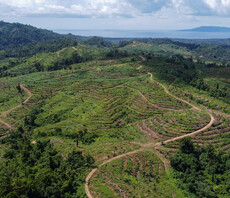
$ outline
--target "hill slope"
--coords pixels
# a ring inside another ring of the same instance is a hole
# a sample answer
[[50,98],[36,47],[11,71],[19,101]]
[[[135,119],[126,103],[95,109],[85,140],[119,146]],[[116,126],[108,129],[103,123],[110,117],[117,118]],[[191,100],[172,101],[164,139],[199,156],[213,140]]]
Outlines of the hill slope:
[[72,34],[64,35],[59,34],[48,30],[42,29],[37,28],[29,25],[25,25],[17,23],[8,23],[1,21],[0,24],[0,59],[8,57],[21,57],[33,55],[40,52],[51,52],[59,50],[65,47],[70,46],[77,45],[76,39],[77,41],[81,37],[70,35]]
[[0,24],[0,49],[9,45],[14,45],[27,44],[36,42],[47,41],[53,39],[62,38],[63,36],[61,35],[48,30],[40,29],[33,27],[29,25],[25,25],[17,23],[8,23],[1,21]]
[[[53,51],[48,53],[40,53],[24,58],[6,58],[0,61],[0,197],[95,197],[105,198],[110,197],[152,197],[156,198],[167,197],[229,197],[230,133],[230,68],[226,65],[204,64],[200,61],[194,61],[192,50],[201,50],[200,54],[205,51],[198,46],[185,44],[167,39],[149,39],[145,40],[121,42],[111,48],[109,43],[98,37],[93,37],[84,44],[71,45],[71,40],[63,38],[38,42],[34,41],[28,44],[16,44],[16,52],[38,52],[40,48]],[[207,46],[206,57],[208,61],[212,55],[219,56],[228,52]],[[199,145],[213,145],[213,147],[196,147],[192,141]],[[54,50],[65,45],[70,45],[59,50]],[[4,48],[11,53],[12,47]]]

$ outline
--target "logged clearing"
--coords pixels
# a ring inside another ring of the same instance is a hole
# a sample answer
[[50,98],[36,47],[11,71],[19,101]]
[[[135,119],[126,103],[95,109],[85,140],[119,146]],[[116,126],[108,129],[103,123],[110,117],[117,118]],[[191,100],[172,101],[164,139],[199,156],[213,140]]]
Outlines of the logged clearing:
[[[213,115],[207,111],[206,112],[210,118],[210,122],[202,128],[193,132],[176,137],[168,139],[160,143],[156,143],[138,144],[142,147],[138,149],[131,152],[124,153],[115,157],[112,158],[105,161],[96,168],[95,168],[90,172],[86,178],[85,183],[85,191],[88,197],[91,198],[96,197],[91,193],[90,188],[90,180],[102,176],[105,178],[105,182],[109,185],[110,183],[110,188],[116,188],[113,190],[118,190],[121,197],[129,197],[133,196],[133,191],[128,189],[126,189],[122,190],[119,186],[119,185],[115,183],[108,180],[109,177],[114,178],[114,175],[109,174],[111,175],[105,177],[101,172],[107,164],[111,163],[116,160],[125,158],[128,159],[132,159],[132,156],[136,154],[145,152],[151,148],[152,148],[155,154],[158,158],[158,159],[162,161],[164,166],[164,171],[167,173],[169,170],[169,161],[165,158],[166,157],[157,150],[162,146],[162,145],[179,140],[185,137],[192,136],[193,136],[206,130],[210,128],[213,124],[215,120]],[[167,94],[174,98],[183,102],[190,106],[196,111],[200,111],[202,110],[189,102],[173,95],[169,92],[165,86],[158,82],[157,82],[164,90]],[[156,108],[169,110],[173,110],[174,109],[163,108],[151,103],[139,90],[135,89],[132,89],[139,93],[145,101]],[[151,82],[153,79],[153,75],[152,73],[147,73],[151,76],[150,77]],[[102,196],[103,192],[100,192],[99,198],[100,197],[104,197],[106,196]],[[136,163],[139,163],[139,166],[142,166],[140,160]],[[97,177],[93,176],[97,173]],[[124,187],[124,184],[120,185]],[[128,196],[128,193],[130,193],[130,196]],[[106,169],[105,173],[108,171]],[[118,178],[119,182],[120,184],[120,178],[119,180]],[[139,171],[143,171],[145,170],[141,170]],[[115,193],[115,197],[117,196]],[[148,134],[148,131],[144,131],[147,132]],[[136,170],[135,173],[137,173]]]

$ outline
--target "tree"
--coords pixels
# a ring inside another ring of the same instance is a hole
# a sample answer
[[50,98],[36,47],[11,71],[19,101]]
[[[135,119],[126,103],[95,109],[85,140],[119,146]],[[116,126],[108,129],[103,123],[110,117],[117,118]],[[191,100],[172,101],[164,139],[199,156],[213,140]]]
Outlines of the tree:
[[18,83],[16,87],[18,91],[18,93],[22,93],[22,90],[20,84]]
[[223,152],[216,151],[212,145],[204,146],[194,146],[190,138],[184,138],[181,142],[180,146],[180,150],[175,155],[170,157],[171,165],[174,170],[173,175],[177,180],[178,186],[184,190],[186,197],[209,198],[226,197],[230,197],[229,184],[230,184],[229,173],[230,155]]
[[189,154],[194,152],[194,147],[193,143],[191,139],[191,137],[185,137],[187,138],[183,138],[181,143],[180,145],[180,149],[182,153]]
[[79,141],[83,139],[82,138],[84,135],[84,131],[86,130],[79,130],[78,132],[73,135],[76,143],[77,147],[79,146]]

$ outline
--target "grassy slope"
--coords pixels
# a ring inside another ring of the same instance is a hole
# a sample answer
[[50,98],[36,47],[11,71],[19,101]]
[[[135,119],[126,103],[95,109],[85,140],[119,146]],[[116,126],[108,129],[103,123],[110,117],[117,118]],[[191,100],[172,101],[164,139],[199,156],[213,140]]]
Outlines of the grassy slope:
[[[18,82],[31,90],[33,96],[27,105],[10,113],[8,117],[3,119],[16,126],[20,126],[26,115],[32,116],[32,110],[38,106],[40,110],[34,121],[36,126],[31,127],[32,141],[42,139],[49,139],[65,158],[75,148],[93,156],[98,165],[105,160],[117,155],[139,148],[134,142],[159,142],[165,139],[194,131],[210,121],[204,112],[197,112],[190,110],[188,106],[168,96],[161,87],[154,82],[150,82],[147,72],[153,72],[154,77],[162,77],[159,68],[165,66],[166,62],[156,62],[149,64],[143,64],[143,68],[137,70],[141,63],[130,58],[121,58],[123,59],[98,60],[72,65],[71,69],[48,72],[37,72],[12,78],[1,78],[1,102],[0,108],[1,112],[17,105],[26,96],[17,93],[16,86]],[[144,152],[127,159],[120,159],[102,168],[96,176],[97,181],[92,181],[91,189],[102,197],[118,193],[112,183],[122,186],[125,184],[124,192],[130,195],[136,194],[140,197],[143,192],[147,198],[154,188],[155,197],[183,197],[182,193],[176,188],[168,174],[166,176],[162,163],[152,151],[147,156]],[[11,71],[18,72],[25,70],[33,61],[37,60],[48,66],[52,61],[70,55],[76,49],[68,48],[58,53],[42,54],[34,56],[23,64],[15,66]],[[80,141],[79,147],[76,146],[76,140],[72,136],[80,131],[87,129],[87,140],[93,137],[94,142]],[[84,46],[78,46],[78,53],[83,54],[88,52],[97,57],[100,52],[96,49],[88,49]],[[186,87],[186,92],[190,92],[194,96],[206,98],[208,94],[199,92],[191,87]],[[141,165],[152,174],[157,175],[158,180],[151,175],[136,175]],[[115,179],[108,187],[104,183],[111,172],[121,179]],[[162,152],[167,156],[174,152],[175,144],[171,143]],[[176,83],[177,90],[172,90],[176,95],[187,98],[181,91],[183,87]],[[150,103],[158,105],[164,108],[170,108],[183,111],[177,112],[154,107]],[[207,81],[212,80],[214,73],[207,73]],[[176,79],[172,78],[162,82],[169,85]],[[209,98],[212,104],[218,103],[219,99]],[[148,102],[142,98],[140,92],[150,101]],[[119,165],[129,163],[125,168]],[[5,131],[4,126],[0,126],[0,130]],[[221,73],[216,78],[224,77]],[[138,188],[143,184],[146,188]],[[155,132],[160,138],[154,137]],[[138,170],[131,170],[136,166]],[[226,104],[222,101],[224,109]],[[148,129],[149,133],[146,133],[146,126]],[[152,167],[152,163],[157,165]],[[122,176],[125,171],[125,177]],[[148,182],[144,181],[149,178]]]

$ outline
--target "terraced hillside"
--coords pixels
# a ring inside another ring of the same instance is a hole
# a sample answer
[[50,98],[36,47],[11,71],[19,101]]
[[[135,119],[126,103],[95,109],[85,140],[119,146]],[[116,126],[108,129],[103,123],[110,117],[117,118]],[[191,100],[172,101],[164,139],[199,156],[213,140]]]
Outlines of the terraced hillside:
[[[66,48],[58,52],[47,55],[46,60],[42,59],[44,53],[32,58],[25,64],[20,64],[10,70],[17,76],[10,78],[1,78],[1,98],[0,107],[1,113],[0,132],[2,136],[0,157],[10,155],[4,150],[8,148],[3,137],[8,137],[15,128],[19,127],[27,136],[32,147],[39,146],[41,141],[48,141],[56,150],[63,162],[67,162],[73,151],[81,152],[85,156],[91,156],[90,161],[91,165],[82,170],[77,192],[80,197],[179,197],[184,197],[183,193],[177,186],[169,173],[170,167],[169,157],[176,152],[181,139],[191,135],[197,143],[216,143],[217,148],[222,148],[227,152],[230,148],[228,144],[229,120],[226,116],[211,112],[180,94],[169,91],[170,86],[163,81],[159,81],[153,67],[151,67],[144,57],[132,57],[106,58],[75,63],[56,71],[45,71],[25,73],[34,59],[43,63],[44,68],[48,68],[54,56],[58,60],[67,56],[71,57],[77,51],[83,54],[88,52],[93,56],[101,51],[97,49],[89,49],[81,44],[81,46]],[[60,188],[68,191],[67,187],[62,183]]]
[[[198,134],[196,134],[193,138],[194,143],[198,144],[199,145],[212,145],[218,150],[222,151],[229,152],[230,148],[229,135],[230,130],[229,127],[229,117],[223,116],[225,115],[216,114],[215,117],[215,121],[211,127],[204,131]],[[178,148],[179,142],[173,142],[166,146],[168,147],[171,148]]]
[[[168,171],[169,167],[169,163],[165,156],[158,151],[156,149],[159,149],[161,143],[152,143],[161,140],[163,145],[164,144],[169,142],[173,142],[184,137],[199,133],[207,129],[213,125],[214,119],[212,115],[206,112],[203,112],[197,107],[184,100],[172,95],[168,91],[164,86],[160,84],[164,89],[165,93],[171,97],[193,107],[193,110],[182,111],[180,110],[165,108],[161,106],[151,103],[143,94],[138,91],[142,96],[144,98],[145,102],[150,104],[156,108],[163,110],[173,111],[173,113],[164,113],[163,116],[157,116],[153,122],[151,117],[149,120],[149,125],[147,124],[145,119],[136,123],[136,125],[139,130],[148,134],[148,140],[149,144],[142,144],[135,142],[137,144],[143,147],[134,151],[119,155],[106,161],[91,171],[86,180],[86,185],[85,187],[88,197],[98,196],[101,197],[111,196],[112,193],[116,198],[118,191],[122,197],[159,197],[162,195],[157,195],[157,191],[151,193],[152,186],[153,182],[148,185],[145,181],[145,187],[150,194],[147,194],[139,189],[136,189],[135,184],[136,182],[140,188],[140,182],[135,176],[132,181],[132,175],[138,172],[132,171],[129,172],[128,177],[130,181],[124,176],[122,167],[118,168],[119,165],[115,165],[114,163],[121,159],[129,157],[133,163],[132,165],[135,166],[134,160],[132,160],[133,155],[140,153],[146,153],[146,148],[152,147],[155,148],[155,154],[157,155],[159,160],[163,162],[164,166],[164,171]],[[171,188],[171,193],[168,189],[169,195],[164,194],[163,197],[172,196],[174,197],[175,189]],[[171,118],[171,121],[164,124],[166,118]],[[154,175],[154,168],[153,170],[150,165],[150,172]],[[156,119],[156,118],[160,118],[162,125]],[[203,117],[203,127],[200,122]],[[108,173],[112,179],[116,180],[109,180]],[[194,109],[196,113],[194,118],[193,113]],[[93,182],[89,182],[91,178],[93,178]],[[142,166],[139,159],[139,166]],[[123,165],[123,160],[119,163]],[[121,175],[121,178],[117,177],[117,175]],[[152,74],[151,75],[150,79],[152,82]],[[113,165],[109,166],[110,163],[113,163]],[[114,175],[112,171],[116,171]],[[178,196],[181,193],[177,192]],[[153,130],[150,126],[154,127]],[[189,121],[187,118],[189,115]],[[94,174],[98,174],[95,177]],[[157,177],[161,177],[158,174]],[[155,83],[158,85],[160,83]],[[172,128],[177,127],[174,129]]]
[[163,162],[155,155],[153,151],[146,151],[127,156],[120,159],[115,160],[107,165],[100,168],[96,174],[92,177],[90,189],[94,197],[158,197],[170,197],[175,195],[175,187],[168,182],[166,178],[164,166]]

